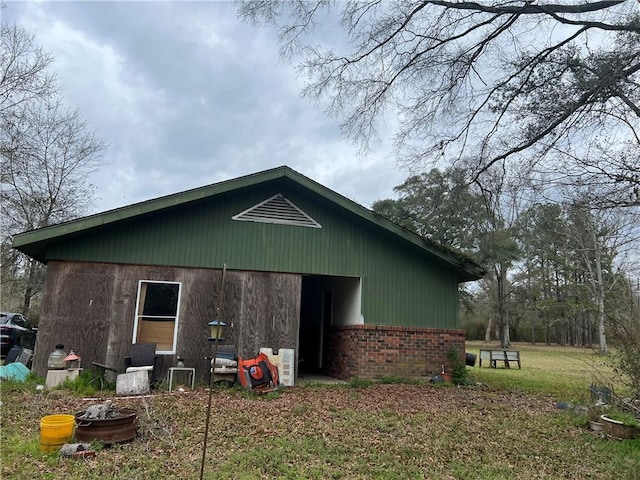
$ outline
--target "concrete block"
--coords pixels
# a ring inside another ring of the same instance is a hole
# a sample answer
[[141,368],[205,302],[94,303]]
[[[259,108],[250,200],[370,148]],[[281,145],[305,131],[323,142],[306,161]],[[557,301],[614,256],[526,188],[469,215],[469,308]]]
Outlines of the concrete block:
[[77,378],[82,370],[83,369],[64,369],[62,370],[48,370],[45,384],[47,388],[53,388],[63,383],[66,379],[73,380]]
[[117,375],[116,380],[116,395],[143,395],[149,393],[150,389],[149,377],[147,371],[138,371],[136,372],[126,373]]

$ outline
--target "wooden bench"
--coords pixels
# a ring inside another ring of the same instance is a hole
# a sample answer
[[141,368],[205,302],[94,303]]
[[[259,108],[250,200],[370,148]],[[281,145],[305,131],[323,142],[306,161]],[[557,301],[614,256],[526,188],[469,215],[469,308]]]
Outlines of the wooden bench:
[[490,361],[490,367],[497,368],[497,361],[505,362],[504,363],[505,368],[511,368],[510,362],[517,362],[518,368],[521,368],[520,352],[518,350],[506,349],[493,349],[480,349],[479,365],[481,368],[483,359]]

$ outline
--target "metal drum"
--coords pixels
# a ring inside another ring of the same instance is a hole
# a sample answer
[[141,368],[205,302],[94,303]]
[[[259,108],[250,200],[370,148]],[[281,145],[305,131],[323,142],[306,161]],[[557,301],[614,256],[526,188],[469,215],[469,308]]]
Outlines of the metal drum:
[[107,445],[115,443],[123,443],[133,441],[136,437],[137,416],[135,410],[124,408],[118,410],[118,415],[111,418],[101,419],[87,419],[83,418],[85,411],[75,414],[76,424],[75,436],[76,440],[83,442],[100,441]]

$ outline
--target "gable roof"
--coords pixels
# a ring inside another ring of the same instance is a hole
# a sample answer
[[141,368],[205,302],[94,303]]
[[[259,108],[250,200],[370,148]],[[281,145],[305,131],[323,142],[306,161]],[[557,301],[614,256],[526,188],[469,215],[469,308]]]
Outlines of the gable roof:
[[[286,166],[276,168],[221,182],[149,200],[71,221],[17,234],[13,239],[14,248],[41,262],[46,263],[45,253],[47,244],[73,234],[160,211],[165,209],[216,196],[244,188],[280,179],[286,179],[317,194],[337,206],[400,237],[434,256],[456,270],[461,281],[479,280],[485,273],[481,267],[470,258],[418,235],[394,223],[349,199]],[[246,215],[259,205],[237,215]],[[293,205],[292,207],[304,216],[307,216]]]

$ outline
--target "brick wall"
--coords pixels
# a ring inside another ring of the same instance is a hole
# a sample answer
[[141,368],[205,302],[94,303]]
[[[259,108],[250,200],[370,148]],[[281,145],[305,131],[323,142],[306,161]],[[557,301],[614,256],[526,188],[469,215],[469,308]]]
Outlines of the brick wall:
[[452,347],[457,349],[464,360],[465,335],[463,330],[369,325],[350,325],[332,328],[326,368],[329,375],[346,380],[354,377],[374,379],[386,376],[417,377],[427,378],[439,373],[444,363],[446,371],[452,371],[447,356]]

